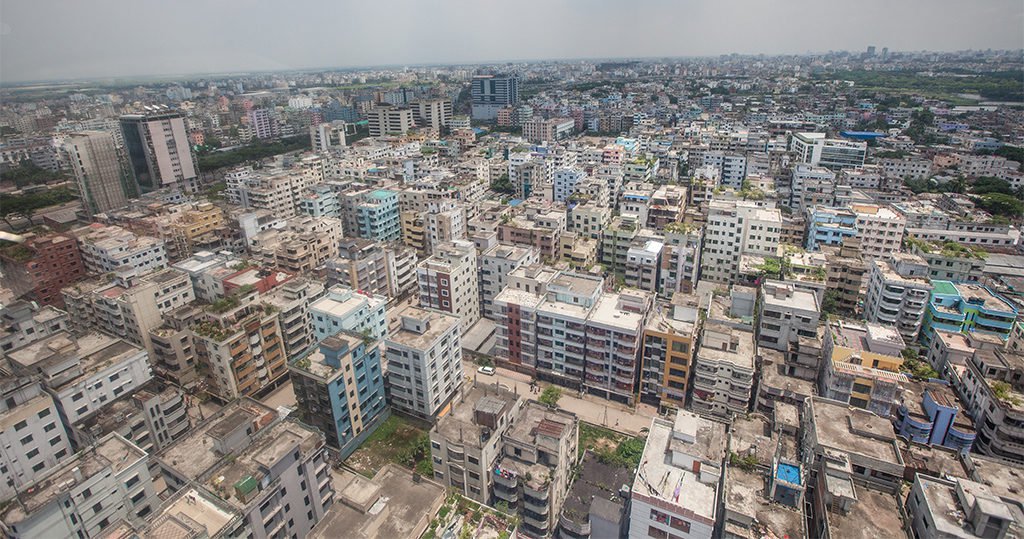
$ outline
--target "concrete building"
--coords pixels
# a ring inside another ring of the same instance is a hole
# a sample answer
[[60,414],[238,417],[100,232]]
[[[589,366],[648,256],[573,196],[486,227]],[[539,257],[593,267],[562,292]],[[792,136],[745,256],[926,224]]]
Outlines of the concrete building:
[[29,377],[22,378],[8,377],[0,386],[0,396],[4,400],[0,405],[0,444],[4,449],[0,454],[0,498],[9,499],[19,490],[59,464],[73,453],[72,442],[59,415],[59,411],[52,396],[44,391],[40,383]]
[[663,241],[649,240],[639,244],[632,245],[627,251],[623,277],[625,285],[629,287],[656,293],[660,291],[659,287],[662,283],[661,274],[665,245]]
[[101,537],[112,531],[119,522],[126,519],[146,518],[160,502],[154,483],[148,468],[149,456],[134,444],[114,433],[62,463],[20,490],[13,503],[7,504],[0,516],[0,531],[13,539],[48,537]]
[[585,539],[597,539],[605,537],[625,537],[628,531],[628,514],[626,510],[627,501],[619,495],[619,491],[609,488],[609,485],[627,486],[633,478],[633,470],[627,467],[606,463],[593,452],[587,450],[582,457],[578,475],[573,482],[558,518],[558,527],[555,536]]
[[316,341],[320,342],[340,331],[368,332],[374,339],[383,339],[388,332],[386,313],[387,298],[385,296],[358,291],[338,285],[329,288],[324,296],[312,303],[309,308],[311,313]]
[[334,493],[323,434],[292,420],[278,418],[275,411],[249,398],[233,402],[195,428],[185,437],[156,455],[161,474],[171,493],[193,489],[209,494],[238,515],[255,539],[295,535],[306,537],[334,503]]
[[756,203],[747,201],[711,201],[709,208],[708,220],[705,232],[705,243],[701,258],[701,270],[702,278],[712,282],[729,283],[734,282],[738,277],[741,257],[745,255],[778,257],[782,220],[779,210],[760,207]]
[[73,432],[77,447],[86,447],[96,443],[111,433],[116,433],[126,440],[134,444],[148,454],[152,454],[168,446],[188,432],[191,426],[185,394],[179,389],[172,386],[160,388],[158,383],[151,383],[130,394],[126,394],[104,407],[97,413],[73,425]]
[[326,217],[320,218],[302,217],[289,219],[284,227],[270,229],[259,233],[250,241],[250,254],[265,267],[280,269],[294,274],[311,273],[325,265],[327,261],[337,256],[342,233],[340,220]]
[[325,294],[326,290],[322,283],[314,280],[298,279],[291,279],[269,292],[260,295],[260,301],[272,306],[278,316],[284,344],[286,357],[290,360],[308,353],[316,342],[310,305]]
[[1014,530],[1022,526],[1019,500],[1005,499],[987,485],[961,478],[938,478],[923,474],[917,474],[906,501],[906,510],[911,521],[909,525],[915,536],[925,538],[977,538],[988,537],[996,539],[1011,537]]
[[749,408],[753,394],[756,348],[753,333],[713,320],[704,323],[701,339],[701,345],[696,354],[691,405],[694,411],[727,418],[740,414],[745,414]]
[[905,217],[897,211],[889,207],[870,204],[853,204],[849,207],[856,215],[856,221],[855,225],[860,242],[862,255],[866,260],[877,259],[885,259],[889,254],[899,252],[901,247],[906,223]]
[[936,329],[953,332],[986,334],[994,336],[1004,341],[1008,339],[1018,316],[1018,310],[1013,304],[984,285],[968,283],[957,283],[941,280],[933,280],[930,300],[922,322],[921,341],[925,346],[930,347],[930,342]]
[[544,142],[553,143],[565,139],[573,133],[575,126],[574,120],[570,118],[552,118],[548,119],[540,118],[535,118],[522,123],[523,137],[532,142],[539,143]]
[[336,449],[342,458],[347,458],[391,414],[386,401],[379,342],[350,331],[341,331],[321,341],[318,350],[292,362],[289,366],[300,414],[304,423],[320,429],[325,435],[327,444]]
[[471,242],[461,240],[442,245],[435,246],[433,255],[419,263],[417,267],[417,280],[419,287],[419,302],[421,307],[430,308],[452,314],[461,319],[463,333],[469,330],[481,316],[477,256],[476,248]]
[[860,255],[858,240],[846,240],[840,248],[826,248],[826,292],[833,292],[838,307],[842,312],[853,313],[860,309],[863,298],[861,291],[867,271],[867,266]]
[[367,114],[367,118],[369,126],[369,133],[371,137],[380,137],[388,135],[404,135],[411,129],[416,126],[414,121],[412,109],[393,105],[381,104],[371,109]]
[[78,243],[73,236],[53,234],[44,236],[29,236],[24,243],[9,246],[0,250],[0,269],[4,276],[4,286],[17,296],[44,305],[63,307],[63,298],[60,292],[63,288],[85,277],[87,271],[82,258]]
[[328,186],[324,184],[320,184],[308,188],[302,195],[298,202],[300,212],[315,218],[322,217],[341,218],[341,206],[336,193]]
[[1014,351],[995,349],[976,351],[963,369],[949,369],[950,383],[958,392],[968,414],[973,420],[977,430],[977,436],[972,446],[975,451],[1006,462],[1024,465],[1024,439],[1021,435],[1021,426],[1024,422],[1024,356]]
[[564,202],[571,196],[576,193],[577,185],[586,179],[586,175],[581,169],[575,168],[568,168],[564,169],[559,169],[554,172],[553,181],[553,200],[557,202]]
[[7,352],[57,333],[69,330],[70,320],[67,313],[48,305],[41,306],[21,300],[17,300],[0,308],[0,358],[4,357]]
[[86,271],[95,274],[100,274],[113,272],[126,265],[132,267],[140,274],[166,267],[168,262],[164,242],[152,237],[138,235],[118,226],[94,223],[75,230],[71,233],[76,237]]
[[60,332],[9,353],[7,357],[13,374],[24,377],[33,376],[42,381],[44,389],[52,396],[67,424],[73,424],[103,408],[107,402],[134,391],[152,378],[152,372],[145,351],[122,340],[98,333],[87,333],[76,338],[65,332]]
[[463,383],[464,378],[462,360],[460,319],[444,313],[410,306],[399,313],[400,327],[391,332],[385,342],[390,400],[392,407],[403,412],[429,420],[445,413],[452,399]]
[[381,189],[340,193],[341,212],[346,234],[351,237],[356,237],[378,241],[392,241],[401,239],[401,229],[397,192]]
[[667,539],[671,535],[682,537],[711,539],[719,519],[719,487],[721,483],[726,450],[725,425],[705,419],[685,411],[678,411],[673,420],[654,418],[649,431],[641,463],[631,488],[630,497],[629,539],[656,537]]
[[263,140],[277,137],[281,133],[278,124],[271,110],[264,108],[257,108],[249,111],[247,116],[248,124],[253,137]]
[[509,275],[518,268],[534,265],[540,262],[539,250],[532,247],[510,246],[497,244],[482,252],[478,258],[479,270],[480,303],[483,317],[496,320],[498,316],[494,306],[494,298],[509,284]]
[[452,119],[453,114],[452,101],[447,99],[431,99],[427,100],[420,100],[410,103],[413,115],[413,119],[417,127],[430,129],[439,133],[442,129],[448,126]]
[[136,185],[144,192],[154,191],[165,187],[176,187],[187,192],[197,192],[199,187],[199,174],[191,150],[184,118],[181,112],[163,109],[164,110],[148,110],[141,114],[121,115],[120,122],[127,157]]
[[689,379],[693,364],[693,358],[697,343],[698,313],[699,308],[695,303],[674,302],[670,304],[656,304],[645,326],[643,339],[642,370],[640,381],[640,397],[642,402],[664,408],[682,409],[689,391]]
[[871,260],[867,295],[865,299],[864,312],[866,320],[894,326],[900,333],[905,342],[913,343],[917,341],[924,318],[932,286],[927,277],[929,266],[919,257],[903,253],[894,253],[889,260]]
[[795,133],[792,138],[790,151],[795,155],[796,161],[833,169],[863,167],[867,151],[867,143],[863,141],[854,141],[842,139],[827,139],[824,133]]
[[857,214],[851,210],[843,208],[830,208],[815,206],[808,209],[806,241],[805,246],[807,250],[816,251],[822,246],[839,246],[848,238],[857,236]]
[[799,348],[800,338],[816,338],[821,312],[817,294],[792,283],[769,280],[765,280],[759,297],[758,312],[759,321],[757,342],[759,346],[786,352],[794,351]]
[[495,120],[500,109],[516,105],[519,101],[519,77],[515,74],[510,75],[482,75],[474,76],[471,82],[471,119],[488,121]]
[[87,213],[92,215],[125,206],[130,198],[137,196],[137,189],[132,178],[121,167],[115,142],[110,133],[99,131],[86,131],[65,136],[65,149],[68,153],[78,189],[79,196]]
[[946,447],[964,453],[969,453],[976,436],[973,422],[964,414],[960,414],[962,407],[954,391],[947,382],[940,380],[934,380],[915,384],[903,392],[902,398],[894,416],[894,427],[898,435],[912,442]]
[[819,394],[826,398],[887,417],[902,396],[902,390],[911,380],[900,372],[904,343],[898,332],[890,326],[869,323],[862,326],[837,321],[826,328],[823,350],[824,367],[821,372]]
[[354,238],[342,240],[339,247],[339,256],[327,262],[327,283],[332,286],[338,284],[356,290],[360,290],[374,294],[389,295],[388,269],[386,249],[376,242],[369,240]]

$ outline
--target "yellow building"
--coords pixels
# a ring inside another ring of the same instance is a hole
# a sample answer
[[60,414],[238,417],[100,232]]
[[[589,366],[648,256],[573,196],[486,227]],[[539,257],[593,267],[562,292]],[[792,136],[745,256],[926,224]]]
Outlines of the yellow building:
[[889,416],[893,404],[900,396],[899,385],[907,383],[909,378],[900,372],[903,360],[900,353],[905,347],[903,340],[894,328],[871,323],[859,324],[837,321],[828,326],[823,347],[824,371],[821,386],[821,396],[874,412],[885,417]]
[[427,254],[426,235],[426,222],[423,218],[423,214],[416,212],[401,212],[400,217],[402,240],[404,244],[415,249],[420,256],[424,256]]
[[560,238],[560,249],[562,260],[567,261],[572,269],[586,271],[592,268],[597,262],[598,241],[584,237],[575,232],[564,232]]
[[643,347],[643,361],[640,391],[640,397],[642,402],[666,408],[682,409],[688,389],[688,379],[693,360],[694,347],[697,331],[697,311],[696,296],[677,295],[672,304],[661,304],[655,307],[644,330]]

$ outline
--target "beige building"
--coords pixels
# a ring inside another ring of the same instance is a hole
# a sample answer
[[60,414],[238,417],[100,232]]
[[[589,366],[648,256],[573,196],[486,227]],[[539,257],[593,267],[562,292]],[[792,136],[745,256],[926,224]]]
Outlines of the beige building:
[[103,131],[87,131],[68,135],[65,139],[65,145],[83,206],[90,215],[125,206],[130,198],[136,196],[137,188],[132,180],[121,167],[115,142],[111,134]]
[[339,219],[324,217],[320,218],[306,217],[288,219],[286,229],[271,229],[257,234],[253,239],[250,248],[251,255],[266,267],[282,269],[294,273],[309,273],[325,265],[327,261],[338,256],[340,241],[342,237],[342,225]]
[[417,268],[417,279],[419,286],[419,298],[420,306],[434,309],[452,314],[462,319],[462,333],[468,331],[481,317],[477,256],[476,247],[469,241],[456,241],[436,246],[432,256],[420,262]]

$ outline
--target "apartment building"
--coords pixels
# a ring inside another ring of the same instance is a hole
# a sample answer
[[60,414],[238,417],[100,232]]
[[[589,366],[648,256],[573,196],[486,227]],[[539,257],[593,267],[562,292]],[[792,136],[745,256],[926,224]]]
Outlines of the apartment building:
[[477,256],[477,252],[473,243],[462,240],[436,246],[432,256],[420,262],[417,267],[417,280],[419,287],[419,302],[421,307],[430,308],[452,314],[462,320],[461,329],[463,333],[467,332],[481,317]]
[[316,342],[310,305],[325,294],[326,290],[321,282],[307,279],[291,279],[269,292],[260,294],[260,301],[271,306],[278,315],[286,356],[289,360],[309,353]]
[[386,249],[379,244],[369,240],[354,238],[341,240],[339,247],[339,256],[327,262],[327,285],[339,284],[343,286],[357,290],[361,290],[374,294],[387,295],[389,290]]
[[9,353],[7,357],[14,376],[35,377],[42,381],[44,389],[52,396],[67,424],[72,424],[102,408],[106,403],[135,390],[151,379],[152,375],[145,351],[125,341],[94,332],[75,337],[66,332],[60,332]]
[[930,380],[912,384],[905,391],[894,415],[894,427],[899,436],[916,443],[946,447],[959,452],[969,453],[976,436],[974,425],[967,415],[959,413],[964,410],[953,389],[945,380]]
[[125,206],[136,194],[137,188],[132,180],[121,167],[114,138],[110,133],[101,131],[86,131],[65,136],[65,147],[75,178],[79,195],[88,214],[92,215]]
[[284,228],[274,228],[259,233],[250,240],[250,254],[265,267],[282,269],[294,274],[310,273],[324,265],[329,260],[338,256],[339,243],[342,237],[342,226],[339,220],[331,218],[296,217],[288,220]]
[[129,114],[120,117],[120,125],[129,166],[135,181],[143,193],[153,191],[166,187],[175,187],[186,192],[197,192],[199,187],[199,175],[189,142],[184,115],[180,111],[150,107],[142,114]]
[[185,395],[180,389],[170,386],[160,388],[155,381],[130,394],[125,395],[107,405],[97,413],[76,423],[72,427],[77,447],[85,447],[96,443],[111,433],[116,433],[148,454],[152,454],[168,446],[188,432],[191,422]]
[[647,240],[633,245],[627,250],[623,276],[625,285],[629,287],[647,291],[653,293],[658,293],[662,281],[660,272],[663,264],[662,260],[664,255],[665,245],[663,241]]
[[901,353],[905,345],[899,333],[890,326],[869,323],[860,325],[840,321],[827,325],[822,349],[824,364],[819,380],[819,394],[826,398],[887,417],[903,395],[903,389],[911,380],[899,371],[903,362]]
[[825,248],[826,262],[826,292],[832,292],[838,307],[842,312],[853,313],[858,311],[864,298],[861,291],[868,268],[860,254],[858,240],[846,240],[840,248]]
[[646,227],[658,230],[664,230],[668,225],[681,222],[686,209],[687,191],[684,187],[670,185],[660,185],[651,196],[647,219]]
[[284,342],[276,309],[272,306],[259,303],[257,292],[252,292],[226,298],[207,307],[192,326],[193,341],[197,349],[198,364],[207,372],[207,389],[209,393],[225,401],[245,396],[257,395],[270,390],[283,381],[287,370]]
[[461,336],[461,319],[441,312],[415,307],[409,307],[397,314],[401,325],[395,331],[391,331],[385,343],[388,372],[388,383],[391,407],[409,414],[430,420],[445,412],[464,381],[462,361]]
[[0,514],[0,531],[12,539],[26,539],[42,537],[101,537],[110,532],[123,520],[147,517],[160,502],[148,466],[149,456],[135,445],[116,434],[112,434],[63,462],[20,490],[14,503],[7,504]]
[[72,440],[65,428],[53,397],[45,391],[39,382],[30,377],[16,378],[11,376],[0,387],[0,396],[3,400],[0,407],[0,443],[6,450],[0,452],[0,497],[10,499],[17,491],[58,465],[73,453]]
[[443,128],[448,127],[453,117],[452,101],[447,99],[428,99],[410,102],[410,107],[412,111],[414,123],[418,127],[430,129],[436,132],[440,133]]
[[668,304],[656,304],[644,328],[642,360],[642,370],[640,378],[640,398],[642,402],[666,409],[682,409],[689,389],[689,381],[697,339],[699,308],[694,301],[686,302],[682,296]]
[[401,239],[401,231],[398,192],[382,189],[374,189],[339,193],[339,199],[346,235],[350,237],[357,237],[377,241],[392,241]]
[[671,536],[711,539],[719,519],[719,487],[722,477],[726,452],[726,426],[680,409],[672,419],[654,418],[650,427],[640,466],[631,487],[629,510],[629,539],[652,537],[667,539]]
[[171,492],[195,490],[214,498],[238,516],[239,527],[247,527],[255,539],[290,536],[305,537],[324,516],[334,502],[334,493],[323,434],[293,420],[278,418],[275,411],[251,399],[242,399],[231,403],[174,444],[156,455],[161,474]]
[[739,414],[745,414],[749,409],[754,381],[756,347],[753,333],[710,319],[704,324],[701,336],[701,345],[697,352],[694,364],[694,372],[691,409],[698,412],[726,418]]
[[933,280],[940,280],[977,283],[982,279],[986,264],[985,255],[982,251],[963,246],[954,247],[944,244],[938,244],[914,240],[908,236],[906,240],[908,251],[924,259],[929,266],[929,278]]
[[383,339],[388,332],[386,313],[387,297],[363,291],[359,291],[338,285],[327,288],[326,294],[310,304],[309,309],[312,317],[314,334],[318,343],[340,331],[366,332],[376,339]]
[[540,255],[538,250],[532,247],[512,246],[496,244],[481,253],[478,259],[479,269],[479,280],[481,315],[492,320],[497,319],[497,315],[494,311],[494,298],[509,284],[509,275],[515,270],[521,267],[531,266],[540,263]]
[[701,258],[701,278],[712,282],[727,283],[735,282],[738,277],[741,257],[748,255],[766,257],[778,257],[782,220],[779,210],[760,207],[756,203],[747,201],[721,201],[713,200],[709,205],[708,223],[705,229],[705,243]]
[[378,137],[394,135],[405,135],[408,131],[416,126],[413,109],[385,104],[381,104],[368,111],[367,116],[370,137]]
[[926,178],[931,174],[932,168],[932,162],[924,159],[904,158],[882,158],[874,160],[876,164],[881,167],[887,177],[922,179]]
[[973,419],[977,432],[973,447],[975,451],[1002,461],[1017,464],[1024,464],[1024,437],[1020,436],[1024,424],[1024,357],[1017,351],[997,349],[977,349],[965,364],[965,368],[948,370],[950,383],[958,392],[967,414]]
[[4,357],[7,352],[59,332],[69,330],[70,320],[67,313],[48,305],[41,306],[22,300],[16,300],[0,308],[0,358]]
[[906,499],[906,511],[911,521],[908,525],[916,537],[988,537],[999,539],[1011,537],[1015,527],[1019,528],[1021,512],[1018,500],[1004,498],[994,489],[988,485],[963,478],[940,478],[918,473]]
[[624,272],[629,250],[639,233],[641,227],[637,217],[630,215],[621,215],[612,219],[606,228],[601,231],[600,244],[600,262],[608,268],[611,272],[620,274]]
[[986,334],[994,336],[1004,341],[1008,339],[1018,316],[1018,310],[1013,304],[984,285],[968,283],[958,283],[942,280],[933,280],[930,299],[923,319],[920,337],[924,346],[929,346],[936,329],[954,332]]
[[676,224],[667,226],[665,230],[665,240],[666,252],[661,258],[660,281],[658,289],[660,296],[671,297],[675,292],[691,293],[697,281],[700,269],[701,247],[703,240],[703,228]]
[[380,341],[349,331],[340,331],[322,341],[318,349],[292,362],[289,367],[301,418],[304,423],[317,428],[325,434],[327,444],[338,451],[342,458],[347,458],[391,414],[386,401],[381,358]]
[[126,265],[131,267],[142,273],[166,267],[168,262],[163,241],[147,236],[139,236],[118,226],[94,223],[72,231],[78,242],[85,269],[88,273],[99,274],[112,272]]
[[531,142],[539,143],[544,142],[553,143],[564,139],[571,135],[575,128],[575,123],[573,119],[569,118],[552,118],[548,119],[540,118],[534,118],[522,123],[522,132],[525,139]]
[[389,292],[390,297],[401,298],[417,292],[418,285],[417,280],[417,271],[418,261],[415,249],[396,243],[392,243],[385,246]]
[[758,312],[759,321],[757,342],[758,346],[765,347],[785,352],[789,352],[799,348],[800,338],[816,338],[821,312],[818,295],[812,291],[800,287],[792,283],[769,280],[765,280],[759,297]]
[[850,208],[856,215],[855,225],[861,244],[861,253],[866,260],[875,259],[884,259],[891,253],[899,252],[901,246],[906,225],[906,218],[900,213],[890,207],[868,204],[851,204]]
[[559,239],[566,230],[567,222],[565,211],[560,209],[549,209],[537,211],[529,211],[524,215],[516,216],[502,222],[497,228],[497,238],[500,243],[536,247],[540,252],[540,256],[545,259],[556,260],[561,257]]
[[871,260],[870,265],[867,296],[865,297],[864,310],[865,320],[893,326],[899,331],[905,342],[917,342],[932,288],[931,284],[927,277],[928,273],[927,263],[919,257],[904,253],[893,253],[888,260]]
[[807,210],[807,230],[805,244],[806,249],[810,251],[817,251],[823,246],[841,246],[847,238],[856,237],[858,233],[857,226],[857,214],[851,210],[844,208],[832,208],[815,206]]
[[14,295],[45,305],[63,307],[63,299],[61,289],[85,277],[87,270],[82,258],[78,243],[74,237],[56,234],[37,236],[30,233],[24,243],[9,246],[0,250],[0,267],[5,279],[5,285]]
[[555,170],[553,178],[553,200],[557,202],[564,202],[576,193],[577,185],[586,180],[586,174],[582,169],[576,168],[563,168]]
[[863,141],[856,141],[841,139],[827,139],[824,133],[803,133],[794,133],[791,143],[791,150],[797,161],[831,169],[854,168],[863,166],[867,151],[867,143]]

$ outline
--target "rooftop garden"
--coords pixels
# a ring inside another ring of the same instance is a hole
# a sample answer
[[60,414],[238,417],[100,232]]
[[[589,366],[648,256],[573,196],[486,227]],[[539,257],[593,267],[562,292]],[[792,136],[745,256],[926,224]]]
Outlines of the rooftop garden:
[[579,426],[578,457],[581,461],[585,452],[589,450],[596,455],[601,462],[610,465],[632,469],[636,469],[640,462],[646,442],[643,437],[633,437],[605,428],[580,421]]
[[1021,407],[1024,403],[1019,396],[1015,394],[1010,384],[1003,381],[995,381],[990,383],[990,387],[995,398],[1004,404],[1014,407]]
[[506,503],[500,502],[493,508],[477,503],[452,491],[448,496],[420,539],[435,539],[439,537],[456,537],[460,539],[478,538],[483,539],[509,539],[518,527],[520,518],[512,513]]

